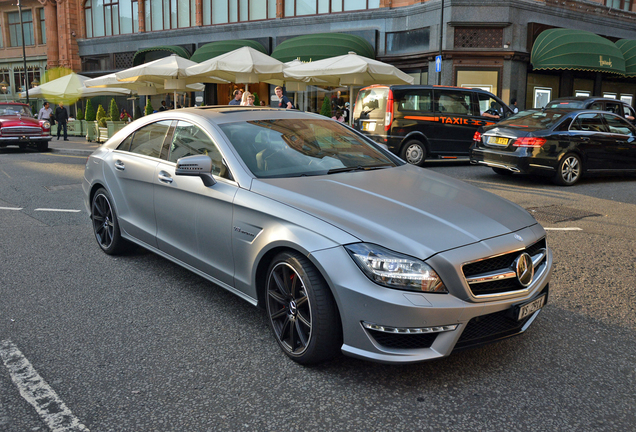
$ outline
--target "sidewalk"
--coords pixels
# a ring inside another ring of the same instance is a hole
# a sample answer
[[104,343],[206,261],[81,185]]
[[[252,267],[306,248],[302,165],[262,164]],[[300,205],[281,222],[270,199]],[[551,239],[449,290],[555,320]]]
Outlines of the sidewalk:
[[85,137],[72,136],[68,136],[69,141],[64,141],[62,136],[59,141],[55,135],[49,143],[50,152],[55,153],[72,155],[89,156],[102,144],[93,142],[88,142]]

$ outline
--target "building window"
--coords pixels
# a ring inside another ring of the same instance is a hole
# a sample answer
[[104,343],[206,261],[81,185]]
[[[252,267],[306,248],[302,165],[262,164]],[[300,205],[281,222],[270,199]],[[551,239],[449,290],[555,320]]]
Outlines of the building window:
[[387,55],[398,55],[423,52],[429,50],[430,40],[430,28],[423,28],[414,30],[400,32],[386,33],[386,51]]
[[203,25],[210,25],[221,24],[245,21],[253,21],[271,19],[276,18],[276,0],[202,0],[202,11]]
[[456,27],[454,33],[454,44],[455,48],[501,48],[503,45],[503,28],[471,27]]
[[378,9],[380,6],[380,0],[286,0],[284,7],[284,16],[287,17],[312,15],[333,13],[373,9]]
[[38,11],[40,28],[40,39],[39,43],[42,44],[46,44],[46,31],[45,20],[44,9],[39,7]]
[[[29,69],[27,69],[28,74],[25,76],[24,69],[14,69],[14,80],[17,92],[24,91],[26,88],[32,88],[33,87],[31,83],[35,81],[41,82],[40,77],[40,73],[39,69],[32,69],[29,65]],[[25,77],[26,79],[26,87],[25,89]]]
[[[8,20],[8,27],[10,39],[10,46],[15,47],[22,46],[22,33],[20,27],[20,21],[19,12],[12,12],[7,14]],[[29,46],[34,44],[33,20],[31,10],[22,10],[22,20],[23,24],[25,45]]]
[[123,34],[129,34],[137,32],[138,14],[138,5],[137,0],[87,0],[85,4],[86,32],[87,38],[107,36]]
[[498,88],[499,72],[492,70],[458,70],[456,76],[456,84],[458,87],[471,88],[478,88],[487,91],[496,95],[498,94]]
[[631,11],[632,1],[633,0],[606,0],[605,5],[610,8],[622,10],[627,11]]
[[0,24],[0,48],[4,48],[3,38],[3,34],[2,27]]
[[165,30],[192,27],[196,25],[196,0],[145,0],[145,11],[146,29],[152,31]]

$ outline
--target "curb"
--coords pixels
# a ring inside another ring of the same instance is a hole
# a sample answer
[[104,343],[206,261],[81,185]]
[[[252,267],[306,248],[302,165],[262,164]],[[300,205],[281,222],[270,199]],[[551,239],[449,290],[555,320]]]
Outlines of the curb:
[[84,156],[88,157],[96,150],[92,149],[65,149],[49,148],[50,153],[54,153],[64,155],[69,155]]

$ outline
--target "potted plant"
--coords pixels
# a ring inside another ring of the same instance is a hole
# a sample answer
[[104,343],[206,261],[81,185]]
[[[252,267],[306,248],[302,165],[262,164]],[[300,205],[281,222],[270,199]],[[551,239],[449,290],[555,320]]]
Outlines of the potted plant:
[[87,126],[86,129],[86,137],[87,141],[91,142],[96,140],[97,133],[96,114],[90,99],[88,99],[86,106],[85,121]]
[[83,110],[80,108],[78,108],[76,119],[79,122],[80,126],[80,135],[78,136],[82,136],[86,134],[86,127],[85,116]]
[[151,100],[150,97],[147,97],[146,100],[147,101],[145,107],[145,115],[148,115],[153,113],[153,108],[151,104]]
[[96,142],[105,142],[108,138],[108,130],[106,121],[107,118],[106,113],[102,105],[100,104],[97,111],[96,116],[96,123],[97,129]]
[[108,119],[106,120],[108,132],[108,136],[109,138],[114,135],[117,131],[121,130],[127,123],[119,120],[120,116],[120,112],[114,98],[110,102]]
[[332,113],[331,106],[329,99],[326,95],[325,97],[321,108],[320,114],[327,117],[331,118],[332,117]]

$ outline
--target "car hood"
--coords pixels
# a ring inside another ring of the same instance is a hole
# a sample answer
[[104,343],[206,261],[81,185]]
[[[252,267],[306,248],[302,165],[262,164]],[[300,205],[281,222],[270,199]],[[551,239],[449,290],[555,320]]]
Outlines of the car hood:
[[21,120],[18,116],[11,115],[13,116],[4,116],[0,118],[0,122],[3,127],[16,126],[33,126],[40,127],[40,121],[32,117],[28,117],[22,116]]
[[252,191],[313,215],[318,218],[336,226],[364,242],[375,243],[396,251],[425,259],[437,253],[519,230],[538,223],[529,213],[519,206],[495,195],[440,174],[409,165],[394,168],[344,173],[315,177],[297,177],[289,179],[257,179],[252,184]]

